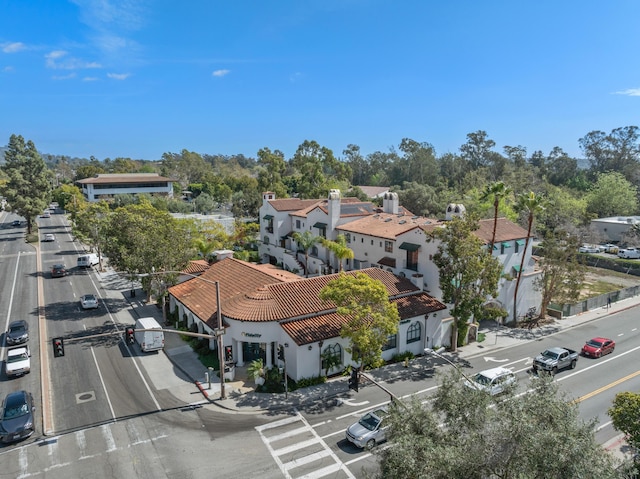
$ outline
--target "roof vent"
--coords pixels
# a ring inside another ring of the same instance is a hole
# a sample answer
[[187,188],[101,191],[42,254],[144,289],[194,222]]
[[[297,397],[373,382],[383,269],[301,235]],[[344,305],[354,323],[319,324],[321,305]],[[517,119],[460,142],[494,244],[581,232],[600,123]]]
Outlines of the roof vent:
[[406,220],[403,220],[399,221],[399,224],[405,224],[406,222]]
[[388,222],[392,221],[392,218],[388,218],[383,221]]
[[411,219],[415,220],[419,218],[419,216],[416,215],[411,217],[413,218]]

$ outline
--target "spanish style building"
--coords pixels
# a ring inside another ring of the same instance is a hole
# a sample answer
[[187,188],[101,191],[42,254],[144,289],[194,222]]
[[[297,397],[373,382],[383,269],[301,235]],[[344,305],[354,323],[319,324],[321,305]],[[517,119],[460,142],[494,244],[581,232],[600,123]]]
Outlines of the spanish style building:
[[[272,192],[263,193],[263,204],[260,210],[260,238],[259,253],[263,262],[279,265],[290,271],[304,271],[305,254],[292,238],[293,233],[309,231],[317,237],[335,240],[339,234],[344,234],[348,246],[354,253],[354,260],[345,260],[344,270],[358,270],[372,267],[382,269],[402,278],[407,278],[436,298],[442,298],[439,282],[439,272],[432,259],[437,250],[438,243],[430,239],[428,234],[435,228],[443,227],[454,217],[466,214],[462,204],[449,204],[444,219],[428,218],[414,215],[399,205],[397,193],[389,192],[384,194],[382,208],[353,198],[341,198],[339,190],[332,190],[325,200],[277,199]],[[508,312],[507,321],[513,317],[513,301],[516,279],[524,254],[524,264],[518,298],[518,311],[526,311],[531,307],[539,308],[541,297],[534,285],[540,274],[532,257],[532,241],[527,245],[527,230],[505,218],[499,218],[493,252],[503,265],[503,274],[500,280],[498,297],[491,300],[492,305],[504,308]],[[308,271],[315,275],[339,270],[338,260],[318,242],[308,253]],[[494,219],[480,220],[476,234],[488,247],[492,237]]]
[[[283,346],[288,376],[295,380],[340,372],[352,362],[348,351],[349,341],[339,336],[345,318],[336,312],[336,306],[319,298],[320,291],[336,274],[304,278],[268,264],[257,265],[230,258],[225,258],[213,264],[200,275],[169,288],[170,306],[189,326],[196,325],[198,332],[212,334],[218,329],[218,308],[222,320],[224,351],[231,347],[233,361],[240,366],[256,359],[263,359],[265,367],[282,366],[277,358],[278,347]],[[426,347],[440,346],[443,333],[439,315],[446,309],[444,305],[407,279],[378,268],[367,268],[361,272],[382,283],[387,289],[390,301],[397,305],[400,318],[397,334],[389,337],[383,352],[383,358],[388,361],[393,355],[407,351],[420,355]],[[328,355],[337,356],[339,365],[327,370],[323,359]],[[217,304],[216,282],[219,288],[220,304]],[[215,340],[211,340],[210,348],[216,348]]]
[[96,202],[102,200],[111,200],[115,195],[122,194],[138,194],[145,193],[154,196],[160,196],[173,197],[173,184],[175,180],[158,175],[154,173],[136,173],[134,174],[99,174],[93,177],[75,181],[80,187],[86,200],[90,202]]

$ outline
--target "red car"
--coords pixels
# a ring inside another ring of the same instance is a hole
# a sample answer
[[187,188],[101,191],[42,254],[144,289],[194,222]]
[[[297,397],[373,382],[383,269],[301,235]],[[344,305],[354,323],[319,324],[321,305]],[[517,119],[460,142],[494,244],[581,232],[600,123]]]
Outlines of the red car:
[[600,337],[596,337],[586,342],[581,351],[584,356],[590,356],[588,357],[598,358],[602,356],[613,352],[615,347],[615,342],[611,339]]

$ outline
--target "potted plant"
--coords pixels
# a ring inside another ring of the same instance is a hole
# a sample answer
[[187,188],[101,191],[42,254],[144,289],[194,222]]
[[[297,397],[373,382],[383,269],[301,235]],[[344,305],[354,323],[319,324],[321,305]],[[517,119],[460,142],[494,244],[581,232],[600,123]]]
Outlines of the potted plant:
[[253,380],[257,386],[263,385],[265,381],[265,373],[263,361],[261,358],[255,360],[251,362],[247,369],[247,373],[249,378]]

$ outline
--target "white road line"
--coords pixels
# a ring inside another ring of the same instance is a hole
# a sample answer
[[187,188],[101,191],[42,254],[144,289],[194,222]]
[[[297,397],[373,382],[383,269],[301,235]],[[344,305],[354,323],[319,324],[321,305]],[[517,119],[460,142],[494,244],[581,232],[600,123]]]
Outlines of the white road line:
[[86,447],[86,438],[83,430],[81,430],[76,432],[75,437],[77,446],[80,453],[80,459],[83,459],[85,457]]
[[329,456],[331,452],[325,449],[324,450],[295,459],[287,463],[283,464],[284,468],[288,470],[307,464],[314,462],[325,457]]
[[[298,442],[289,446],[274,450],[273,453],[274,455],[278,456],[302,449],[315,444],[320,443],[324,446],[324,442],[319,437],[315,437],[305,441]],[[270,443],[272,441],[269,439]]]
[[109,425],[101,425],[100,428],[102,432],[106,442],[108,446],[108,448],[106,452],[111,452],[116,450],[117,448]]
[[20,470],[20,474],[16,477],[21,478],[26,478],[29,474],[27,473],[28,465],[28,456],[25,448],[21,447],[19,450],[19,455],[18,459]]
[[298,479],[314,479],[323,477],[334,473],[343,468],[342,462],[337,464],[333,464],[299,477]]
[[[100,381],[102,385],[111,414],[114,421],[116,420],[115,413],[111,402],[109,396],[108,391],[101,372],[95,353],[93,346],[91,346],[90,349],[98,374]],[[86,331],[86,324],[84,328]]]
[[299,414],[294,416],[290,416],[284,419],[280,420],[260,426],[257,426],[255,429],[260,432],[261,431],[278,427],[294,422],[299,421]]
[[299,428],[276,435],[268,437],[270,442],[274,442],[290,437],[301,434],[308,431],[308,427],[303,426]]

